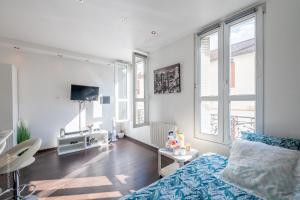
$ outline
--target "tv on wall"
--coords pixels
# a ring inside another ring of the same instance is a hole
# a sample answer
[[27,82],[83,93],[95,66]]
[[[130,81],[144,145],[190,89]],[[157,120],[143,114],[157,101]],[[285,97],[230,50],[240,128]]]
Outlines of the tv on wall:
[[73,85],[72,83],[71,88],[71,100],[84,101],[98,101],[99,89],[99,87],[89,86],[77,85]]

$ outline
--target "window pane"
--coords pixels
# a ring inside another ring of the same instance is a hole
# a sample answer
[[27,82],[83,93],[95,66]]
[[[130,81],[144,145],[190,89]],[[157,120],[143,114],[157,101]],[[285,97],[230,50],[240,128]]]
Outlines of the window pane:
[[125,102],[118,102],[118,120],[127,120],[127,101],[123,101]]
[[200,42],[201,49],[200,53],[201,53],[201,84],[200,82],[201,88],[201,96],[217,96],[218,94],[218,32],[211,34],[202,38]]
[[202,102],[201,103],[201,133],[216,135],[218,134],[218,102],[216,101],[204,101]]
[[145,123],[145,117],[144,112],[145,114],[144,102],[136,102],[136,124],[141,124]]
[[118,94],[118,98],[121,99],[126,99],[127,97],[127,66],[125,65],[121,65],[117,67],[117,82]]
[[254,132],[255,130],[255,101],[232,101],[230,104],[230,118],[231,134],[231,138],[235,138],[239,137],[241,132],[243,131]]
[[136,84],[135,82],[136,86],[136,98],[144,98],[144,71],[145,63],[143,59],[136,57]]
[[230,27],[230,95],[255,94],[255,70],[256,62],[255,56],[256,52],[255,27],[255,17],[252,18],[237,24]]

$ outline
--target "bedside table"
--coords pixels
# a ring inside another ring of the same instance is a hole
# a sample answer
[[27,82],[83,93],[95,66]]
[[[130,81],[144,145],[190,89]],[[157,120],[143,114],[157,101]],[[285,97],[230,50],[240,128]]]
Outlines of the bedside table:
[[[179,168],[183,166],[185,162],[190,161],[191,161],[197,157],[198,157],[199,151],[191,148],[190,151],[186,151],[185,155],[174,155],[174,153],[166,150],[166,149],[163,148],[158,150],[158,170],[159,176],[163,177],[168,175],[174,172]],[[161,168],[161,155],[162,155],[174,160],[174,163],[171,164],[163,168]]]

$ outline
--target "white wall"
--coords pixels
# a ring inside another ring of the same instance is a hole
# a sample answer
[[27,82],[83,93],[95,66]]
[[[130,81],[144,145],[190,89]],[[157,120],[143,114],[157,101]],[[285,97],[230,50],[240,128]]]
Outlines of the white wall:
[[15,67],[16,66],[5,64],[0,64],[0,119],[0,133],[2,129],[3,130],[12,130],[13,132],[12,136],[6,141],[6,149],[7,149],[11,148],[15,143],[16,145],[16,136],[18,116],[18,104],[17,71]]
[[13,106],[13,102],[12,97],[13,99],[12,74],[12,66],[7,64],[1,64],[0,67],[0,97],[1,101],[0,108],[0,126],[2,130],[8,129],[12,129],[12,122],[13,114],[12,110]]
[[265,132],[268,134],[291,137],[300,138],[300,108],[299,104],[300,100],[300,35],[300,11],[300,0],[294,0],[282,1],[278,0],[267,0],[267,10],[265,28],[265,97],[264,114]]
[[[299,24],[300,14],[300,1],[296,0],[283,1],[279,0],[267,0],[267,12],[265,16],[265,30],[264,34],[265,42],[265,72],[264,87],[265,91],[264,98],[264,113],[265,131],[267,134],[288,137],[300,138],[300,108],[299,104],[300,100],[300,91],[299,87],[300,83],[300,38],[300,28]],[[150,85],[150,121],[164,121],[177,123],[181,131],[185,133],[188,141],[202,152],[207,152],[212,151],[224,154],[228,154],[228,149],[225,145],[199,140],[194,138],[194,90],[193,86],[194,80],[194,41],[192,34],[168,46],[158,50],[150,55],[149,65]],[[159,68],[174,64],[179,62],[181,64],[182,88],[182,92],[178,94],[160,95],[154,95],[153,88],[153,70]],[[134,134],[128,133],[133,137],[149,144],[149,131],[136,129]]]
[[[73,125],[78,124],[78,120],[74,120],[78,114],[78,103],[70,101],[70,84],[77,84],[100,86],[100,94],[111,96],[111,105],[103,105],[103,127],[110,130],[114,113],[114,72],[112,67],[96,65],[94,64],[61,58],[54,56],[41,55],[28,53],[13,50],[6,47],[0,46],[0,63],[14,64],[17,68],[18,72],[19,98],[19,115],[20,119],[26,120],[33,137],[39,137],[43,140],[42,148],[56,147],[56,138],[59,134],[60,128],[63,128],[73,120]],[[87,116],[87,121],[91,121],[93,105],[88,105]]]

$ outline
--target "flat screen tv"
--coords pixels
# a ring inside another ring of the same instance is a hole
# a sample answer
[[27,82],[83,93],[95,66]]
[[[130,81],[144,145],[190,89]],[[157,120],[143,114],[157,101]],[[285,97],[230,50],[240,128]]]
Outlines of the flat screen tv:
[[73,85],[72,83],[71,88],[71,100],[84,101],[97,101],[98,99],[99,91],[99,87],[88,86],[78,85]]

